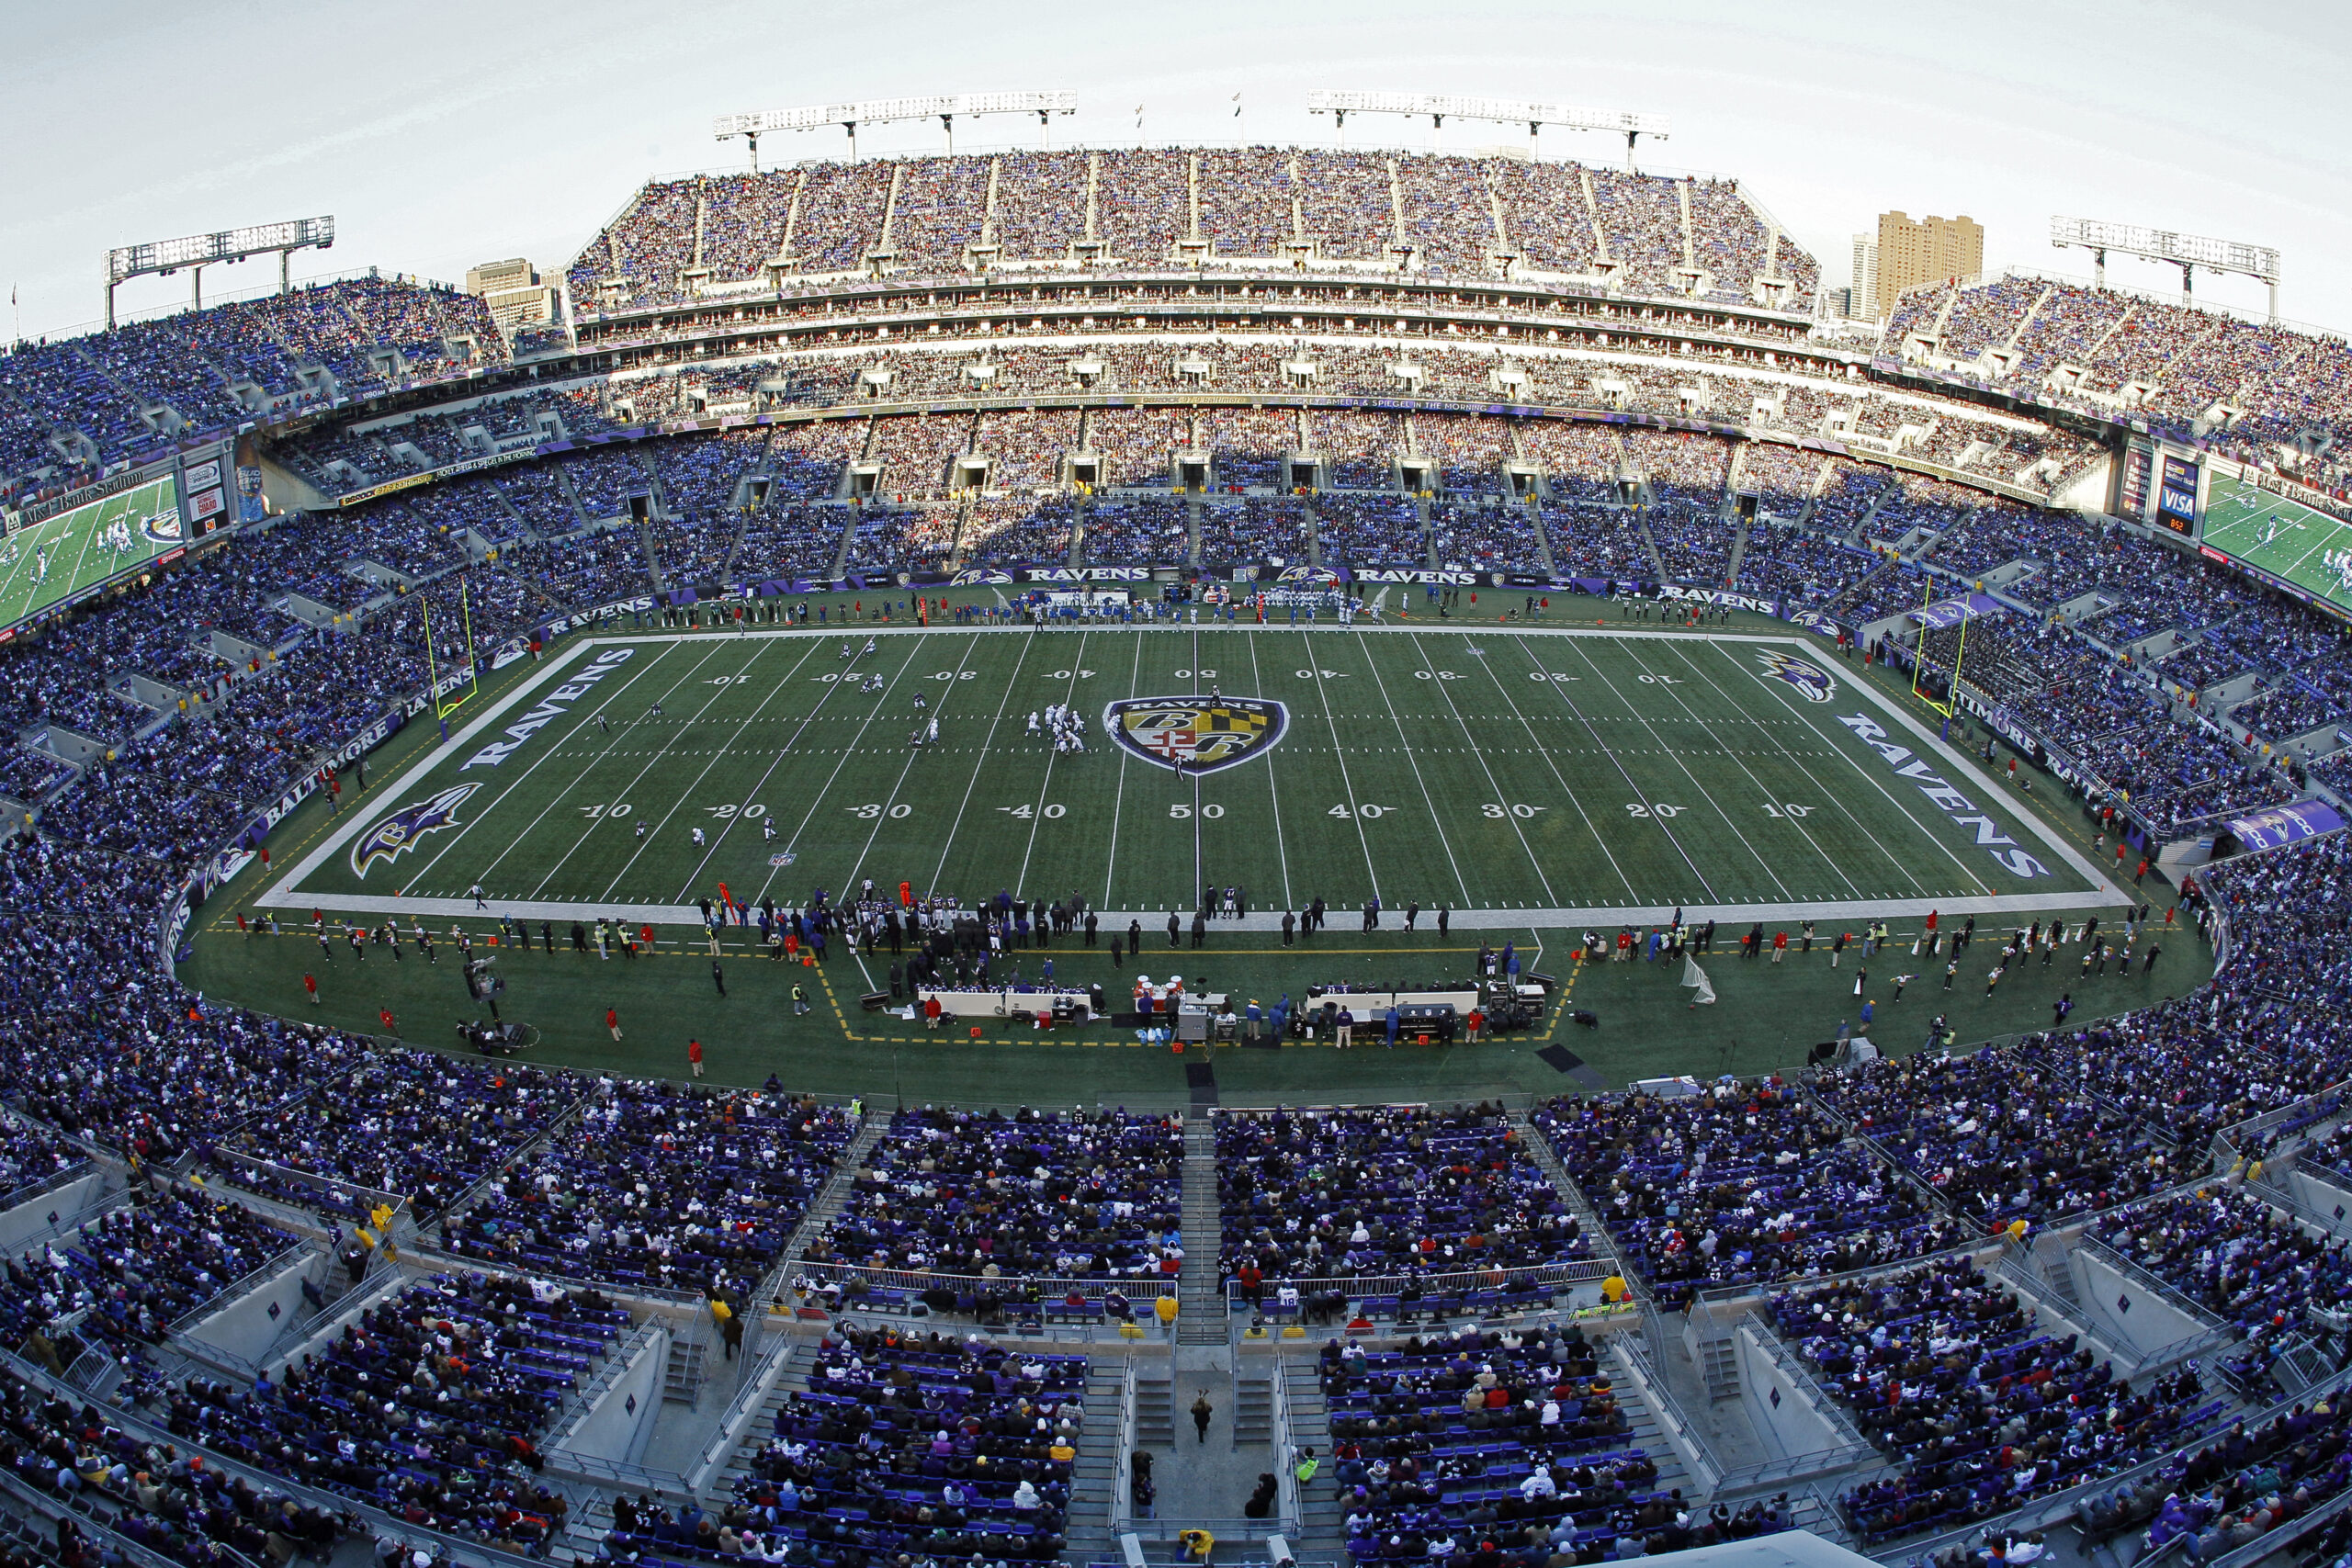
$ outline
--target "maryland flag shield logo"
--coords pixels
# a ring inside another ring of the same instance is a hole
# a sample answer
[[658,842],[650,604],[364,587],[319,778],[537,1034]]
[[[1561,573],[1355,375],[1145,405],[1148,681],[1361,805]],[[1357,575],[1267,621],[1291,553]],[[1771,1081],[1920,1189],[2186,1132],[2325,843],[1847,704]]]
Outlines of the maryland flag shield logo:
[[412,849],[424,835],[455,824],[458,807],[481,786],[476,782],[450,786],[422,801],[403,807],[376,825],[353,845],[349,862],[355,874],[363,878],[378,860],[390,860]]
[[1193,694],[1125,699],[1110,703],[1104,710],[1103,728],[1121,748],[1147,761],[1194,774],[1220,771],[1270,752],[1287,731],[1288,713],[1282,702],[1269,699],[1197,695]]
[[1787,682],[1810,702],[1826,703],[1833,699],[1836,688],[1834,678],[1827,671],[1810,662],[1781,652],[1768,650],[1758,653],[1758,661],[1763,674]]

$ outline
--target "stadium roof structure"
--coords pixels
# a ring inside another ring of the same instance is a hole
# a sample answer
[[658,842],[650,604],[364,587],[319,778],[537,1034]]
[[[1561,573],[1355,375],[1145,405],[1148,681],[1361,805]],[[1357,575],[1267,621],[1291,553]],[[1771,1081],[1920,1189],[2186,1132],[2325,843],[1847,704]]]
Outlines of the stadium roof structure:
[[2097,286],[2104,288],[2106,257],[2109,250],[2181,267],[2183,305],[2193,304],[2193,272],[2198,265],[2216,274],[2242,275],[2257,278],[2268,287],[2268,319],[2277,322],[2280,254],[2275,248],[2127,224],[2053,215],[2051,236],[2053,248],[2082,247],[2093,251]]
[[1632,171],[1636,140],[1644,134],[1662,141],[1671,134],[1668,117],[1623,110],[1579,107],[1565,104],[1440,94],[1316,89],[1306,94],[1309,113],[1331,113],[1341,129],[1349,113],[1379,113],[1430,118],[1438,130],[1447,118],[1527,124],[1532,147],[1541,127],[1547,124],[1569,130],[1612,131],[1626,136],[1628,169]]
[[953,124],[956,118],[1004,113],[1034,113],[1038,117],[1042,135],[1053,114],[1070,115],[1077,111],[1077,93],[1064,90],[1033,90],[899,97],[808,106],[787,109],[717,116],[714,120],[714,138],[722,141],[740,135],[748,140],[752,171],[756,174],[758,136],[770,131],[808,130],[839,124],[847,130],[852,160],[856,158],[856,126],[938,118],[946,135],[946,152],[953,153]]
[[204,265],[239,263],[256,254],[277,252],[280,261],[280,293],[288,288],[288,258],[293,250],[309,247],[332,248],[334,237],[334,217],[324,215],[114,248],[107,256],[106,318],[109,330],[115,326],[115,288],[131,277],[145,275],[169,276],[185,267],[193,270],[193,307],[201,310],[201,277]]

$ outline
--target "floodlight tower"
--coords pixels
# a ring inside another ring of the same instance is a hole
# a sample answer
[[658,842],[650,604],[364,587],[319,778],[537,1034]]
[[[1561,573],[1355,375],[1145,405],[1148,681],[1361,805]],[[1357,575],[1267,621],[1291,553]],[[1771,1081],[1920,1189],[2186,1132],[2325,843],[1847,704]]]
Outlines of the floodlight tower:
[[1528,126],[1530,156],[1535,155],[1540,129],[1547,124],[1565,129],[1617,132],[1626,137],[1626,172],[1635,172],[1636,141],[1644,134],[1662,141],[1670,135],[1668,117],[1626,111],[1587,108],[1562,104],[1434,94],[1317,90],[1306,94],[1309,113],[1332,113],[1343,143],[1345,117],[1351,113],[1382,113],[1430,118],[1437,134],[1447,117]]
[[334,236],[334,218],[328,215],[116,248],[107,253],[106,318],[108,330],[116,326],[115,290],[120,283],[140,275],[169,276],[184,267],[193,271],[192,308],[201,310],[201,274],[204,266],[241,262],[254,254],[276,251],[280,260],[280,293],[289,288],[289,254],[295,250],[308,247],[331,248]]
[[1071,91],[1017,91],[917,96],[809,106],[790,109],[716,116],[713,134],[719,141],[741,135],[749,143],[752,173],[758,173],[758,137],[775,130],[803,130],[837,124],[847,131],[851,161],[857,160],[856,133],[858,125],[936,118],[942,124],[947,152],[952,155],[954,122],[956,118],[1001,113],[1028,113],[1037,115],[1043,145],[1051,116],[1075,114],[1078,96]]
[[2193,306],[2193,271],[2200,265],[2214,274],[2248,276],[2265,282],[2268,292],[2268,321],[2278,321],[2278,293],[2280,272],[2279,254],[2275,248],[2131,225],[2053,215],[2050,240],[2055,248],[2081,247],[2093,253],[2096,286],[2104,288],[2106,257],[2110,250],[2181,268],[2183,306]]

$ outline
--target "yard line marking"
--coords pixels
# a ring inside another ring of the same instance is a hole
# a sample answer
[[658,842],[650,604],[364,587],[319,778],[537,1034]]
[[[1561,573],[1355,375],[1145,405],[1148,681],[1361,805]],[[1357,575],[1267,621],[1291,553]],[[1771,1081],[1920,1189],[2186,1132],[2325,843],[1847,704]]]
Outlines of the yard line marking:
[[[1427,788],[1411,745],[1389,695],[1376,661],[1366,651],[1365,660],[1382,694],[1382,701],[1396,728],[1400,744],[1430,815],[1431,823],[1456,878],[1464,906],[1473,902],[1431,796]],[[1369,646],[1359,643],[1359,651]]]
[[[591,821],[582,830],[572,845],[552,863],[531,896],[536,901],[564,863],[584,845],[593,834],[595,823]],[[665,742],[651,752],[648,760],[631,778],[624,792],[624,798],[655,768],[669,752],[669,744]],[[714,691],[692,717],[684,721],[678,732],[681,736],[707,711],[709,706],[722,699],[732,687],[732,682]],[[767,650],[768,644],[755,645],[751,657],[735,673],[742,674]],[[725,643],[714,643],[710,652],[695,668],[698,671]],[[557,798],[562,798],[560,791]]]
[[1527,855],[1549,902],[1556,905],[1556,897],[1516,817],[1509,816],[1510,799],[1498,782],[1470,731],[1448,689],[1449,682],[1436,680],[1436,668],[1430,660],[1420,634],[1415,633],[1412,638],[1413,646],[1431,673],[1431,681],[1446,700],[1471,753],[1476,757],[1496,800],[1503,804],[1507,821]]
[[[692,791],[723,758],[729,754],[729,745],[722,744],[712,749],[709,761],[684,791],[678,792],[670,808],[645,839],[639,841],[599,900],[609,899],[615,888],[682,807]],[[799,660],[792,665],[776,682],[774,688],[756,704],[751,714],[738,722],[738,742],[743,739],[743,734],[767,706],[784,693],[791,682],[816,649],[816,640],[808,638]],[[716,849],[715,843],[707,848],[706,855],[677,897],[683,900]],[[755,654],[753,660],[745,665],[739,674],[747,674],[752,664],[758,662],[759,655]],[[834,688],[829,687],[824,695],[829,697]],[[734,818],[730,815],[729,826],[732,825]]]
[[[1798,769],[1849,822],[1853,823],[1894,868],[1910,881],[1915,892],[1929,891],[1922,881],[1859,815],[1855,813],[1838,791],[1829,787],[1793,750],[1765,728],[1764,733],[1783,758]],[[1720,693],[1724,689],[1682,648],[1678,648],[1677,652],[1692,672]],[[1746,672],[1761,681],[1753,670],[1740,666]],[[1725,697],[1737,706],[1737,699],[1724,691]]]
[[[1791,818],[1800,834],[1815,854],[1821,858],[1834,874],[1848,886],[1849,892],[1858,897],[1862,897],[1860,889],[1852,877],[1838,865],[1834,858],[1823,851],[1801,818]],[[1722,754],[1730,758],[1763,797],[1769,799],[1770,794],[1741,758],[1741,753],[1729,747],[1723,747]],[[1701,717],[1687,700],[1668,687],[1668,695],[1697,722],[1706,726],[1712,735],[1715,728],[1713,722]],[[1687,643],[1676,646],[1676,651],[1688,665]],[[1638,649],[1632,656],[1637,666],[1649,672]],[[1745,833],[1733,822],[1734,830],[1740,838],[1744,845],[1749,844]],[[1789,891],[1783,883],[1781,887],[1785,896]],[[1736,711],[1739,705],[1735,700],[1733,705]],[[1807,775],[1809,780],[1813,777],[1808,771]],[[1776,874],[1774,878],[1777,884],[1780,880]],[[1724,813],[1729,821],[1729,812]],[[1720,693],[1721,687],[1713,687]]]
[[[1946,854],[1977,895],[1985,893],[1988,885],[1943,839],[1915,816],[1905,802],[1894,794],[1886,783],[1834,742],[1829,749]],[[1791,693],[1776,691],[1772,694],[1817,736],[1826,740],[1832,739],[1811,717],[1796,708]],[[1764,682],[1766,687],[1785,686],[1786,682]],[[2097,892],[2096,886],[2083,894],[2086,899]],[[1725,657],[1731,657],[1729,650],[1724,649]]]
[[[1049,747],[1046,752],[1046,764],[1021,868],[1012,886],[1018,889],[1025,885],[1032,858],[1036,836],[1042,825],[1054,765],[1060,753],[1058,749]],[[1090,630],[1081,631],[1080,641],[1072,658],[1069,678],[1066,685],[1066,706],[1074,695],[1078,671],[1083,661],[1085,642],[1091,634]]]
[[[880,700],[860,723],[857,732],[838,752],[836,762],[825,784],[810,795],[808,808],[786,841],[788,850],[797,856],[798,845],[848,760],[854,755],[867,729],[882,710],[923,644],[920,638],[910,641],[900,667],[887,684]],[[763,901],[784,867],[773,864],[757,895]],[[845,671],[842,679],[831,682],[817,707],[821,707],[831,695],[850,683]],[[794,739],[818,717],[814,708]]]
[[[1023,639],[1021,653],[1017,656],[1014,670],[1007,677],[1002,696],[981,749],[984,759],[1008,705],[1029,651],[1036,646],[1038,639],[1034,634]],[[980,768],[976,765],[943,846],[940,860],[930,881],[935,891],[944,874],[956,835],[967,810],[970,797],[976,788]]]
[[[502,791],[430,857],[412,870],[406,886],[422,887],[425,874],[528,782],[541,765],[552,761],[582,734],[589,720],[602,714],[611,705],[609,700],[593,712],[580,712],[572,726],[519,773],[509,779]],[[549,800],[524,829],[469,880],[481,883],[565,796],[569,785],[555,791]],[[608,697],[616,698],[639,679],[653,673],[683,644],[672,640],[640,668],[635,668]],[[624,730],[607,736],[605,749],[578,767],[573,782],[609,756],[621,754],[615,750],[628,732]],[[696,664],[662,694],[666,697],[684,684],[718,649],[715,644]],[[558,678],[553,683],[559,686],[566,682]],[[582,667],[594,660],[582,660]]]
[[[1347,766],[1346,751],[1340,739],[1335,716],[1330,709],[1330,699],[1310,633],[1298,633],[1306,642],[1308,664],[1315,669],[1318,697],[1327,723],[1331,731],[1334,755],[1342,782],[1343,791],[1351,806],[1361,798],[1354,792]],[[1379,896],[1378,874],[1358,814],[1351,808],[1350,818],[1353,821],[1365,859],[1372,895],[1376,899]]]
[[[1106,861],[1102,906],[1109,906],[1113,897],[1120,822],[1123,810],[1125,782],[1130,755],[1125,746],[1119,746],[1119,776],[1114,801],[1114,810]],[[1135,639],[1135,656],[1131,669],[1128,696],[1134,697],[1139,682],[1140,658],[1145,640],[1139,637]]]
[[[875,818],[875,825],[842,882],[844,897],[858,880],[865,860],[870,854],[884,823],[889,820],[888,807],[896,804],[914,764],[924,753],[925,749],[910,747],[907,759],[884,802],[884,812]],[[978,638],[971,637],[955,667],[960,673],[978,645]],[[937,712],[943,715],[958,682],[950,680],[944,685]]]
[[[1546,679],[1544,683],[1559,696],[1572,718],[1589,733],[1600,754],[1606,756],[1637,800],[1643,795],[1615,750],[1605,742],[1593,719],[1584,715],[1558,682]],[[1671,848],[1681,858],[1711,901],[1717,897],[1712,885],[1665,819],[1653,817],[1649,819],[1657,825]],[[1544,666],[1528,648],[1523,634],[1513,638],[1532,669],[1544,670]],[[1589,665],[1598,671],[1592,660],[1578,651]],[[1577,646],[1571,639],[1570,648]]]
[[[1279,795],[1273,759],[1270,755],[1267,772],[1277,843],[1277,857],[1284,879],[1286,909],[1295,907],[1280,814]],[[1264,699],[1263,679],[1256,645],[1257,631],[1250,631],[1248,643],[1252,657],[1253,684],[1258,697]]]
[[1664,737],[1658,734],[1655,723],[1618,690],[1616,683],[1602,671],[1598,663],[1580,652],[1596,675],[1637,719],[1652,739],[1658,742],[1659,748],[1716,811],[1785,898],[1792,897],[1789,888],[1773,868],[1770,860],[1758,852],[1715,796],[1700,780],[1680,752],[1667,745]]

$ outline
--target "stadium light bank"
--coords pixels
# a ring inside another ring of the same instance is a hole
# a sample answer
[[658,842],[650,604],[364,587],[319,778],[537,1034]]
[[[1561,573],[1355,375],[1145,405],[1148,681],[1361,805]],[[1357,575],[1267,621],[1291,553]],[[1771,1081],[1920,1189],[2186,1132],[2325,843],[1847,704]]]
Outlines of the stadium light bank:
[[2051,236],[2053,248],[2082,247],[2093,251],[2096,286],[2104,288],[2106,258],[2110,250],[2181,268],[2183,306],[2193,306],[2193,270],[2199,265],[2215,274],[2248,276],[2265,282],[2268,290],[2268,321],[2278,321],[2278,294],[2280,268],[2279,253],[2274,248],[2143,227],[2053,215]]
[[1663,141],[1670,136],[1668,117],[1618,110],[1586,108],[1562,104],[1436,94],[1309,90],[1306,104],[1310,114],[1331,113],[1343,145],[1345,118],[1350,113],[1394,114],[1431,118],[1434,135],[1439,135],[1447,118],[1527,125],[1531,157],[1535,154],[1539,130],[1546,124],[1564,129],[1616,132],[1626,138],[1626,170],[1634,173],[1636,141],[1642,135]]
[[715,140],[724,141],[740,134],[749,142],[752,173],[758,173],[758,137],[775,130],[803,130],[841,124],[848,133],[851,161],[857,161],[856,134],[858,125],[938,118],[944,129],[947,153],[952,154],[955,118],[1005,113],[1036,114],[1040,125],[1040,147],[1045,147],[1050,116],[1076,114],[1077,94],[1068,91],[1014,91],[906,97],[802,107],[791,109],[717,116],[714,121]]
[[170,276],[184,267],[193,271],[192,307],[201,310],[201,276],[204,266],[241,262],[254,254],[277,252],[280,261],[279,293],[289,289],[289,255],[295,250],[308,247],[331,248],[334,238],[334,218],[329,215],[247,227],[110,249],[107,255],[106,319],[108,331],[116,326],[115,290],[119,284],[134,276],[147,275]]

